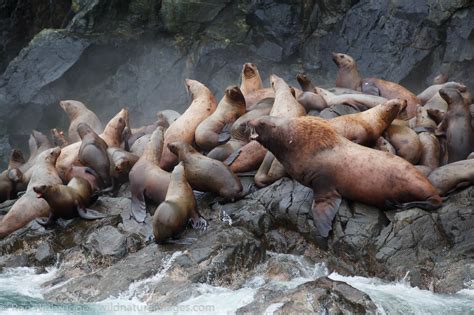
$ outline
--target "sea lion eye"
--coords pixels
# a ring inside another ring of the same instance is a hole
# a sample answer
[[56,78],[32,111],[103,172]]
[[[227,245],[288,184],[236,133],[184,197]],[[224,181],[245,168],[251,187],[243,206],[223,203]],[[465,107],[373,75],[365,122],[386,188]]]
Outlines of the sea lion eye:
[[340,59],[341,57],[343,60],[344,56],[345,55],[340,55]]

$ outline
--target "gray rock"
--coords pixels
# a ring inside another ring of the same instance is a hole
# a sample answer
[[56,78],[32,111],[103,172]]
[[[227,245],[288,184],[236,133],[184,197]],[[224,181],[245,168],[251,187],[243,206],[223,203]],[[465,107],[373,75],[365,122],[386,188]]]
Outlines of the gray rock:
[[122,234],[115,228],[111,226],[105,226],[94,232],[89,235],[85,244],[84,243],[85,248],[89,251],[94,255],[99,255],[105,257],[110,257],[114,259],[118,259],[123,257],[127,252],[126,241],[126,237]]
[[49,265],[55,261],[56,255],[50,244],[46,243],[41,243],[36,250],[35,258],[40,264],[45,265]]

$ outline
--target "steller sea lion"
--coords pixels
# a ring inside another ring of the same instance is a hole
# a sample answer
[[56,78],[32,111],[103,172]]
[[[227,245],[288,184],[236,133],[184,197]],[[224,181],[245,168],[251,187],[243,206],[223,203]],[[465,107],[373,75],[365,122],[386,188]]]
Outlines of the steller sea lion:
[[26,162],[22,151],[18,149],[12,149],[10,153],[8,164],[8,169],[19,168],[25,164]]
[[420,105],[417,105],[416,125],[414,130],[418,135],[420,141],[421,147],[421,155],[419,165],[427,166],[431,171],[439,167],[440,161],[440,155],[441,151],[440,144],[438,139],[435,135],[436,123],[430,118],[426,109]]
[[223,97],[217,106],[216,110],[209,116],[200,123],[195,132],[195,142],[202,150],[209,151],[217,146],[226,143],[230,138],[230,128],[235,121],[246,112],[246,106],[243,94],[237,86],[231,86],[226,89]]
[[439,194],[443,196],[448,194],[458,189],[473,185],[474,183],[474,159],[466,159],[444,165],[432,171],[428,177],[429,181],[437,188]]
[[376,143],[373,148],[377,150],[393,154],[394,155],[396,155],[396,151],[395,149],[385,138],[381,137],[376,141]]
[[448,159],[448,163],[450,163],[465,159],[470,153],[474,151],[474,129],[471,123],[471,114],[468,102],[465,97],[461,94],[459,90],[451,88],[443,88],[438,91],[441,96],[448,104],[448,109],[436,131],[436,136],[446,135],[446,139]]
[[206,229],[207,223],[200,215],[197,209],[197,203],[192,189],[186,178],[183,162],[180,162],[173,170],[170,181],[165,200],[157,208],[153,216],[152,223],[154,238],[158,244],[172,237],[176,237],[185,229],[188,222],[191,221],[193,228]]
[[158,204],[164,201],[168,188],[171,174],[160,168],[160,159],[162,155],[164,138],[164,131],[162,127],[158,127],[152,134],[142,154],[129,173],[130,188],[131,194],[131,213],[134,219],[138,222],[144,222],[146,217],[146,210],[145,197],[150,200]]
[[110,163],[110,173],[113,179],[114,186],[113,189],[114,194],[117,193],[121,185],[128,181],[129,177],[129,173],[139,158],[139,156],[119,148],[108,148],[107,153],[109,157]]
[[143,154],[145,147],[149,140],[151,136],[151,134],[147,134],[137,139],[130,148],[130,152],[138,156],[140,156]]
[[105,141],[95,133],[91,127],[85,123],[80,123],[77,127],[79,136],[82,140],[78,155],[79,162],[83,165],[92,168],[98,175],[103,187],[109,188],[112,184],[110,172],[110,161],[107,152],[107,145]]
[[132,147],[136,140],[137,140],[145,135],[151,135],[152,132],[159,126],[163,127],[166,130],[169,126],[168,120],[162,112],[157,112],[156,117],[156,121],[152,124],[140,127],[141,128],[132,128],[131,131],[131,135],[129,139],[128,138],[128,143],[129,147]]
[[82,103],[78,101],[70,100],[65,100],[59,102],[60,107],[65,111],[69,118],[70,122],[68,133],[68,137],[70,144],[81,140],[77,132],[77,127],[81,122],[86,123],[97,133],[101,133],[103,130],[103,126],[101,122],[97,116]]
[[424,91],[417,95],[417,97],[420,101],[422,106],[423,105],[425,104],[438,93],[441,88],[453,88],[457,89],[461,92],[465,92],[468,88],[464,85],[456,82],[445,82],[447,83],[439,84],[435,84],[430,86],[424,90]]
[[338,134],[325,120],[312,116],[288,118],[266,116],[249,122],[253,129],[252,138],[258,141],[272,152],[283,165],[290,176],[302,184],[313,189],[314,195],[312,210],[314,223],[322,236],[327,237],[329,232],[332,228],[332,221],[340,205],[342,197],[372,205],[383,209],[397,207],[405,208],[414,207],[421,207],[427,209],[436,209],[441,205],[442,201],[436,190],[426,178],[411,164],[396,156],[355,144]]
[[170,151],[177,155],[179,160],[183,162],[187,179],[190,185],[195,189],[204,192],[212,192],[217,194],[227,200],[231,201],[242,196],[242,186],[238,177],[225,165],[221,162],[207,157],[199,153],[188,143],[182,141],[178,141],[168,144]]
[[390,142],[395,149],[398,156],[399,156],[411,163],[415,165],[419,162],[421,156],[422,150],[421,144],[418,136],[416,132],[410,128],[401,124],[399,124],[397,120],[393,120],[395,121],[386,129],[384,133],[384,137]]
[[184,141],[189,144],[193,143],[196,129],[199,125],[202,122],[216,110],[217,103],[211,91],[203,84],[195,80],[186,79],[186,84],[193,97],[193,101],[188,108],[166,131],[164,139],[164,144],[162,156],[160,160],[160,167],[168,172],[177,164],[177,157],[168,149],[167,144],[176,141]]
[[47,202],[51,209],[49,217],[47,221],[39,221],[37,222],[44,226],[48,226],[54,223],[59,218],[69,220],[78,217],[88,220],[100,219],[106,217],[106,215],[91,209],[86,208],[90,203],[93,191],[88,181],[79,177],[73,177],[67,185],[58,184],[52,185],[44,185],[34,186],[33,189],[38,199],[43,199]]
[[69,142],[66,138],[64,132],[59,130],[55,128],[54,128],[49,131],[51,131],[51,135],[53,139],[53,143],[55,146],[59,146],[60,148],[64,148],[65,146],[69,145]]
[[43,151],[36,159],[31,178],[27,187],[26,193],[21,196],[14,204],[9,212],[5,215],[0,223],[0,238],[4,237],[24,226],[33,220],[39,217],[45,217],[49,216],[50,207],[45,200],[36,198],[36,195],[33,190],[33,186],[62,184],[62,181],[57,172],[55,167],[55,163],[60,153],[61,149],[58,147]]
[[256,65],[252,63],[245,63],[242,68],[241,80],[241,84],[240,89],[244,97],[249,94],[256,91],[262,89],[262,81],[258,70]]

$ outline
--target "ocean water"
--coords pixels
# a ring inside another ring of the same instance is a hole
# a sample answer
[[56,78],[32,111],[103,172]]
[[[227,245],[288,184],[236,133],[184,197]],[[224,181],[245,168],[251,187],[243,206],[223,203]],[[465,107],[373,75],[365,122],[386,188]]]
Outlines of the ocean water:
[[[242,287],[236,290],[204,284],[197,285],[195,294],[189,299],[167,309],[160,309],[157,305],[152,306],[147,293],[163,279],[174,260],[183,253],[175,252],[164,261],[162,270],[152,277],[132,283],[127,290],[116,296],[112,296],[100,302],[79,304],[65,303],[55,303],[45,300],[43,296],[47,289],[43,288],[42,284],[54,278],[58,268],[54,267],[49,268],[46,273],[37,274],[34,269],[25,267],[5,269],[0,275],[0,314],[33,314],[37,315],[68,314],[141,314],[145,313],[154,314],[233,314],[237,309],[250,303],[255,299],[256,294],[261,286],[290,289],[304,283],[318,278],[322,276],[328,276],[332,279],[345,282],[366,293],[372,298],[378,307],[378,314],[474,314],[474,283],[466,284],[470,287],[452,295],[438,294],[429,291],[411,287],[404,281],[390,283],[379,279],[359,277],[348,277],[333,273],[329,274],[327,268],[322,264],[313,264],[301,256],[271,253],[277,259],[294,260],[296,270],[292,278],[285,281],[266,278],[263,273],[255,275],[248,279]],[[266,309],[265,314],[271,314],[282,306],[282,303],[273,303]],[[257,270],[265,270],[266,266],[264,262]]]

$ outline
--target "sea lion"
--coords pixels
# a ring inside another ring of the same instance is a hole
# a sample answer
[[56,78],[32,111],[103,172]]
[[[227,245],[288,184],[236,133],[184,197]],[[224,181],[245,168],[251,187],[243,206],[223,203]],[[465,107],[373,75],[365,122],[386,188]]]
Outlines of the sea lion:
[[24,226],[33,220],[39,217],[45,217],[49,216],[50,207],[45,200],[36,198],[36,195],[33,190],[33,186],[62,184],[62,181],[58,174],[54,165],[60,153],[61,149],[58,147],[43,151],[37,158],[33,170],[32,175],[27,188],[26,193],[21,196],[14,204],[9,212],[5,215],[0,223],[0,238],[4,237]]
[[262,81],[258,70],[256,65],[252,63],[245,63],[242,68],[241,81],[240,89],[243,95],[245,96],[249,94],[258,90],[262,89]]
[[185,229],[188,222],[191,221],[193,228],[206,229],[207,223],[200,215],[197,209],[197,203],[192,189],[186,178],[183,162],[180,162],[173,170],[170,181],[165,200],[157,208],[153,216],[152,223],[154,238],[158,244],[172,237],[176,237]]
[[226,143],[230,138],[230,128],[235,121],[246,112],[245,99],[238,86],[231,86],[226,89],[223,97],[217,106],[216,110],[209,116],[200,123],[195,132],[195,142],[202,150],[209,151],[217,146]]
[[264,99],[269,98],[273,98],[275,97],[274,90],[271,88],[263,88],[252,92],[245,95],[246,106],[248,111],[252,110],[256,104],[257,104]]
[[406,100],[394,99],[385,102],[363,112],[336,117],[329,120],[329,123],[338,133],[351,141],[361,145],[370,146],[374,145],[379,138],[397,116],[399,112],[405,108],[406,104]]
[[66,138],[64,132],[59,130],[55,128],[54,128],[50,130],[53,141],[53,144],[56,146],[60,146],[58,147],[63,148],[68,145],[69,145],[69,141]]
[[168,109],[166,110],[160,111],[159,113],[164,116],[169,126],[181,116],[181,114],[176,111]]
[[358,113],[361,111],[356,107],[351,105],[342,104],[338,104],[327,108],[320,112],[319,117],[326,119],[330,119],[335,118],[341,116]]
[[94,170],[89,167],[83,166],[79,166],[73,165],[69,170],[66,175],[64,180],[62,181],[69,183],[74,177],[78,177],[86,180],[89,182],[90,186],[94,193],[98,193],[100,189],[99,176]]
[[129,173],[139,158],[139,156],[119,148],[108,148],[107,153],[109,157],[110,163],[110,173],[113,179],[114,186],[113,190],[115,194],[118,190],[123,183],[127,182],[129,177]]
[[299,96],[297,100],[305,109],[308,113],[313,110],[321,111],[328,107],[328,105],[324,99],[319,95],[313,92],[305,91]]
[[10,156],[7,169],[0,173],[0,203],[10,199],[15,199],[17,191],[17,183],[21,183],[23,179],[23,174],[19,168],[25,164],[25,159],[24,159],[22,151],[18,149],[11,149]]
[[450,81],[452,82],[448,82],[441,84],[435,84],[430,86],[424,90],[424,91],[417,95],[417,97],[420,101],[423,106],[426,102],[427,102],[434,96],[438,93],[441,88],[453,88],[457,89],[461,92],[465,92],[467,88],[466,86],[457,82],[456,82]]
[[229,157],[232,153],[241,148],[249,142],[250,131],[247,127],[247,123],[251,120],[269,114],[273,105],[274,99],[272,98],[268,98],[261,101],[249,111],[237,119],[232,126],[230,133],[232,138],[226,143],[215,148],[208,153],[207,156],[216,160],[223,161]]
[[188,108],[166,131],[164,139],[164,144],[162,156],[160,162],[160,167],[168,172],[177,164],[177,157],[168,149],[167,144],[176,141],[184,141],[189,144],[193,143],[196,129],[199,125],[202,122],[216,110],[217,103],[211,91],[203,84],[195,80],[186,79],[186,84],[192,95],[193,100]]
[[397,207],[406,208],[415,207],[421,207],[425,209],[436,209],[441,205],[442,201],[436,190],[426,178],[412,165],[399,157],[383,152],[355,144],[338,134],[325,120],[312,116],[288,118],[266,116],[249,122],[250,126],[254,131],[251,136],[271,151],[282,164],[290,176],[302,184],[313,189],[314,197],[312,208],[314,222],[321,236],[326,237],[332,228],[332,221],[338,209],[343,197],[378,207],[382,209]]
[[33,189],[38,199],[43,199],[47,202],[51,209],[49,217],[47,221],[38,221],[41,225],[48,226],[53,224],[59,218],[69,220],[78,217],[88,220],[93,220],[107,217],[106,215],[94,210],[87,208],[90,204],[93,191],[88,181],[79,177],[75,177],[66,185],[59,184],[53,185],[44,185],[34,186]]
[[158,204],[164,201],[168,188],[171,174],[160,168],[160,159],[162,155],[164,138],[164,131],[162,127],[158,127],[152,134],[142,154],[129,173],[130,188],[131,194],[131,213],[134,219],[138,222],[144,222],[146,217],[146,210],[145,197],[150,200]]
[[130,152],[138,156],[140,156],[143,154],[145,147],[149,140],[151,136],[151,134],[147,134],[137,139],[130,148]]
[[12,149],[10,152],[10,154],[8,164],[8,169],[19,168],[25,164],[26,162],[22,151],[18,149]]
[[379,139],[377,139],[376,143],[373,148],[377,150],[393,154],[394,155],[396,155],[396,151],[394,147],[383,137],[379,137]]
[[426,109],[420,105],[417,105],[416,125],[414,130],[418,135],[420,141],[421,147],[421,155],[420,159],[419,164],[426,166],[433,170],[439,167],[440,161],[440,154],[441,150],[439,140],[435,135],[436,123],[430,118]]
[[82,103],[78,101],[70,100],[65,100],[59,102],[60,107],[65,111],[68,116],[70,121],[70,125],[68,131],[68,137],[70,144],[81,140],[77,132],[77,127],[81,122],[86,123],[97,133],[101,133],[103,130],[103,126],[101,122],[97,116]]
[[427,109],[434,110],[438,110],[442,112],[446,112],[448,108],[448,106],[445,100],[440,96],[439,92],[438,92],[430,99],[424,104],[424,107]]
[[436,131],[436,136],[446,135],[448,158],[448,163],[450,163],[465,159],[470,153],[474,151],[474,129],[471,123],[471,113],[469,107],[470,103],[468,103],[466,98],[461,94],[459,90],[451,88],[443,88],[438,91],[441,96],[448,104],[448,110]]
[[473,185],[474,183],[474,159],[466,159],[444,165],[432,171],[428,177],[429,181],[437,188],[439,194],[443,196],[448,194],[458,189]]
[[366,93],[384,97],[388,99],[398,98],[407,100],[407,106],[406,111],[399,118],[410,119],[416,115],[416,105],[420,103],[417,97],[411,92],[399,84],[377,78],[364,78],[363,80],[358,71],[356,63],[352,57],[348,55],[339,53],[332,53],[332,59],[338,67],[338,73],[336,81],[336,86],[361,91]]
[[182,141],[179,141],[168,144],[170,151],[177,155],[179,160],[183,162],[187,179],[189,183],[194,189],[205,192],[212,192],[217,194],[227,200],[231,201],[241,197],[242,187],[240,180],[228,167],[221,162],[207,157],[199,153],[188,143]]
[[156,115],[156,121],[153,123],[149,125],[143,126],[139,128],[132,128],[131,131],[131,135],[129,139],[128,138],[128,143],[129,147],[132,147],[136,140],[140,138],[145,135],[151,135],[152,132],[159,126],[163,127],[166,130],[169,126],[170,125],[167,120],[167,119],[163,113],[159,112]]
[[107,152],[107,143],[93,131],[91,127],[85,123],[80,123],[77,127],[77,132],[82,140],[78,155],[78,160],[82,165],[90,167],[98,174],[102,184],[101,186],[106,188],[111,187],[112,183],[110,172],[110,161]]
[[415,165],[419,162],[421,156],[422,150],[421,144],[417,133],[410,128],[409,127],[397,124],[396,121],[386,129],[383,135],[393,146],[395,148],[397,155],[401,157],[411,163]]

